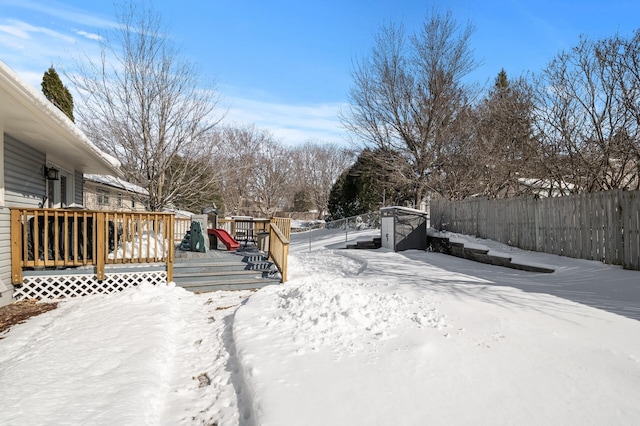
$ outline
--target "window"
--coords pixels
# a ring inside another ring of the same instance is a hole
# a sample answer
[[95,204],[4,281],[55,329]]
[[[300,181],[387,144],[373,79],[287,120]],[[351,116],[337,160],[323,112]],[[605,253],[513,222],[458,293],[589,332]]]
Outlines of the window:
[[102,206],[109,205],[109,190],[101,188],[96,188],[97,200],[97,204]]
[[122,208],[123,206],[123,193],[121,192],[117,192],[117,206],[118,208]]

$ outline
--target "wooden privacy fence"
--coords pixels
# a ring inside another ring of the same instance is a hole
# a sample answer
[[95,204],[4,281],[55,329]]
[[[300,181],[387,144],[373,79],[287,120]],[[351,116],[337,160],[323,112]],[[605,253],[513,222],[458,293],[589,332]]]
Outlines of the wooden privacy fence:
[[104,264],[151,263],[167,263],[167,280],[172,280],[172,271],[174,251],[174,215],[170,213],[146,213],[20,208],[11,208],[11,240],[12,284],[22,284],[22,269],[64,268],[91,265],[96,267],[97,280],[102,281],[105,276]]
[[437,199],[431,201],[431,224],[435,228],[494,240],[524,249],[621,265],[627,269],[640,270],[640,191],[617,191],[612,191],[547,198],[522,197],[507,199],[489,200],[485,198],[477,198],[460,201],[452,201]]

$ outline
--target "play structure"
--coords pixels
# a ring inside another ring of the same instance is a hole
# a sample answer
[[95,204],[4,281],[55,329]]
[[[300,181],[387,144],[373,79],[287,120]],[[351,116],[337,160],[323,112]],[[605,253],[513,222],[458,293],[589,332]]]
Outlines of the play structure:
[[228,232],[223,229],[217,228],[215,229],[210,227],[207,231],[208,235],[212,236],[220,240],[224,244],[228,251],[233,251],[239,249],[240,243],[231,236]]

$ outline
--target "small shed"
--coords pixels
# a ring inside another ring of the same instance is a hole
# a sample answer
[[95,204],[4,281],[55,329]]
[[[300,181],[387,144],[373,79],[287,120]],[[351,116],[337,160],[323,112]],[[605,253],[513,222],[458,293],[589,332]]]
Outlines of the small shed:
[[408,249],[426,250],[427,246],[427,229],[429,225],[429,217],[427,212],[410,208],[398,206],[386,207],[381,209],[381,227],[382,247],[388,248],[397,251],[410,250]]

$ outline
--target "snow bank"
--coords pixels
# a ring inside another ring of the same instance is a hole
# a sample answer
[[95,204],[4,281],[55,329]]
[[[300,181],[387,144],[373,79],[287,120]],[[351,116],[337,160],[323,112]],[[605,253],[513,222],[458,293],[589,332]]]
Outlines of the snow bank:
[[[114,294],[71,299],[61,302],[58,308],[12,328],[0,341],[0,424],[19,425],[64,424],[243,425],[311,426],[377,424],[390,425],[475,425],[479,424],[556,425],[636,424],[640,414],[640,326],[631,316],[639,307],[638,273],[587,261],[519,251],[521,255],[557,265],[555,274],[537,274],[503,268],[430,252],[318,250],[309,254],[311,248],[344,244],[344,234],[320,230],[318,239],[294,239],[289,262],[291,279],[283,286],[268,286],[256,292],[219,292],[194,296],[177,287],[144,285]],[[575,303],[586,296],[586,301],[611,312]]]
[[[640,396],[640,343],[624,337],[640,332],[640,323],[549,295],[533,295],[513,288],[493,286],[491,281],[429,265],[428,258],[437,253],[414,252],[426,260],[413,260],[397,253],[381,251],[360,251],[356,258],[344,258],[337,252],[323,251],[310,254],[299,253],[290,257],[294,278],[283,287],[264,288],[237,310],[233,325],[233,335],[245,390],[252,405],[253,423],[266,425],[437,424],[473,425],[478,424],[631,424],[640,412],[634,403]],[[535,276],[519,271],[510,271],[521,276]]]
[[194,297],[183,290],[170,286],[155,287],[147,283],[120,293],[65,300],[54,312],[31,319],[28,327],[16,327],[6,338],[0,358],[0,398],[3,408],[0,412],[0,423],[20,425],[57,424],[157,424],[167,400],[168,386],[176,350],[177,337],[185,323],[182,300]]

